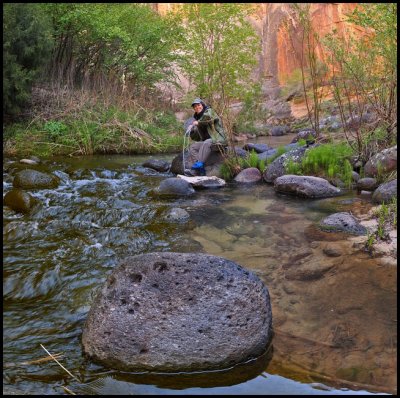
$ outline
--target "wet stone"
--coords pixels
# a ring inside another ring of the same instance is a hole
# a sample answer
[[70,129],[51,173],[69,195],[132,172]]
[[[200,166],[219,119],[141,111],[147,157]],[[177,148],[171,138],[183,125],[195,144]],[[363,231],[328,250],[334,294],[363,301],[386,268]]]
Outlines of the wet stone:
[[95,362],[110,368],[126,371],[150,370],[172,372],[223,369],[261,355],[265,350],[271,337],[272,315],[268,289],[256,275],[232,261],[223,258],[201,253],[165,253],[144,254],[126,258],[109,276],[92,304],[83,330],[82,341],[84,353]]
[[31,209],[37,202],[37,199],[33,198],[30,194],[20,189],[14,189],[6,193],[3,200],[4,205],[5,205],[18,212],[24,213],[28,213]]
[[28,189],[53,188],[56,188],[59,184],[59,178],[53,175],[52,175],[34,170],[27,169],[21,171],[17,173],[13,181],[13,186],[17,188]]
[[165,172],[169,170],[170,168],[170,163],[166,161],[157,159],[149,159],[142,164],[144,168],[145,167],[150,168],[157,171],[161,172]]
[[339,213],[335,213],[325,218],[321,221],[319,225],[322,230],[329,232],[343,232],[355,235],[366,235],[367,231],[365,227],[361,225],[357,219],[349,213],[345,212],[341,212]]
[[342,255],[342,253],[337,249],[333,247],[329,247],[329,246],[325,248],[324,247],[323,252],[324,254],[329,257],[338,257]]
[[191,184],[184,180],[176,177],[171,177],[173,178],[168,178],[162,181],[159,186],[154,192],[156,195],[163,196],[187,196],[191,195],[195,193],[195,191]]

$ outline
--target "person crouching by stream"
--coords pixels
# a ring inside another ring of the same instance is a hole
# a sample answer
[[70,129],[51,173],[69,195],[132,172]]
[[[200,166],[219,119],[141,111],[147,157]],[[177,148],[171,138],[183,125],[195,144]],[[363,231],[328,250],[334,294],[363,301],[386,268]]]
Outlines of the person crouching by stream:
[[185,169],[185,175],[193,176],[198,175],[206,175],[205,168],[205,164],[211,152],[211,145],[216,144],[227,145],[227,142],[224,129],[220,118],[214,110],[200,99],[196,98],[191,105],[195,112],[193,116],[195,120],[193,122],[190,126],[190,138],[195,141],[189,148],[189,158],[192,161],[191,170]]

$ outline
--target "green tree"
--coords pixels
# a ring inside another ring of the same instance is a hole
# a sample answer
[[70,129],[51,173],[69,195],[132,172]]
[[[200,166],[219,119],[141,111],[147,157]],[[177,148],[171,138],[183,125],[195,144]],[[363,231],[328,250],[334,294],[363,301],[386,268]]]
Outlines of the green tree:
[[135,92],[139,92],[143,87],[152,88],[158,82],[168,80],[173,81],[174,73],[172,66],[178,56],[174,50],[175,40],[180,34],[178,22],[171,16],[162,17],[146,5],[133,3],[123,4],[98,3],[94,4],[71,4],[62,3],[58,4],[43,4],[52,18],[55,28],[55,40],[57,44],[53,56],[53,70],[58,78],[66,79],[70,84],[81,83],[85,76],[98,76],[115,77],[133,85]]
[[39,78],[49,57],[52,43],[51,38],[51,26],[48,19],[38,4],[20,3],[7,3],[3,5],[3,116],[17,116],[27,105],[31,97],[31,91],[33,83]]
[[251,73],[258,60],[257,55],[260,51],[260,39],[251,25],[246,18],[251,11],[251,7],[245,4],[233,3],[189,3],[182,6],[180,14],[185,24],[185,35],[182,44],[182,51],[185,57],[184,62],[181,66],[195,88],[196,95],[207,99],[219,113],[224,113],[233,99],[242,99],[254,87],[251,78]]
[[[393,145],[396,137],[397,123],[397,3],[361,3],[348,17],[348,22],[354,24],[352,29],[347,32],[347,40],[343,40],[336,31],[326,37],[324,43],[330,54],[332,61],[332,81],[334,88],[333,92],[340,109],[342,120],[349,142],[358,152],[360,156],[366,160],[375,152],[379,150],[379,146]],[[379,125],[386,131],[385,138],[380,137],[381,129],[375,124],[370,132],[366,125],[362,130],[362,121],[356,131],[356,138],[352,137],[354,128],[347,126],[347,120],[352,120],[357,113],[360,119],[368,107],[374,111]],[[378,145],[371,151],[372,145],[369,144],[375,141]]]

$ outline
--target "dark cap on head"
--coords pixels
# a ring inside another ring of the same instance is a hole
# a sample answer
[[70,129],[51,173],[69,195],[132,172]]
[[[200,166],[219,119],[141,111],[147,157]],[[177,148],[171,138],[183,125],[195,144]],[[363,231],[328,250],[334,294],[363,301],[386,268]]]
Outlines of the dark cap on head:
[[193,105],[198,104],[202,104],[202,103],[201,99],[197,98],[195,98],[192,103],[191,105],[193,108]]

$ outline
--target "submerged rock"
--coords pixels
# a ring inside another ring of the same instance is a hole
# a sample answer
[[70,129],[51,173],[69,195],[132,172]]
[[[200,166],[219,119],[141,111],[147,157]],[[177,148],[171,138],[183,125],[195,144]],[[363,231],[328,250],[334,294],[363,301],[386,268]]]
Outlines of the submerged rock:
[[189,213],[185,210],[180,208],[173,208],[169,210],[165,217],[165,218],[167,221],[176,222],[182,222],[186,221],[191,218],[190,217]]
[[256,275],[232,261],[211,255],[195,253],[149,253],[128,258],[113,271],[92,304],[83,332],[82,339],[84,353],[94,361],[108,367],[125,371],[147,370],[172,372],[223,369],[261,355],[265,350],[271,337],[272,315],[268,289]]

